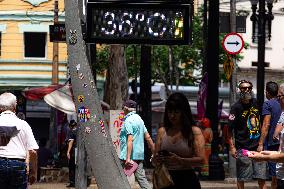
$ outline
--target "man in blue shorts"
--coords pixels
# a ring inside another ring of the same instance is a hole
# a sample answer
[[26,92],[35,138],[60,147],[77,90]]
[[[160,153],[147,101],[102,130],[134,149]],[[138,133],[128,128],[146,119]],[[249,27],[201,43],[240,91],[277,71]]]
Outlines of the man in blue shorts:
[[[270,151],[278,151],[279,147],[279,140],[275,138],[273,138],[274,131],[281,114],[282,110],[281,111],[281,106],[277,97],[278,93],[278,84],[274,82],[270,81],[266,83],[266,97],[268,100],[263,103],[262,111],[263,119],[263,123],[261,131],[261,136],[259,141],[259,145],[257,151],[263,151],[264,149]],[[271,187],[272,189],[276,189],[277,185],[276,170],[276,162],[272,162],[268,161],[269,174],[272,178]]]

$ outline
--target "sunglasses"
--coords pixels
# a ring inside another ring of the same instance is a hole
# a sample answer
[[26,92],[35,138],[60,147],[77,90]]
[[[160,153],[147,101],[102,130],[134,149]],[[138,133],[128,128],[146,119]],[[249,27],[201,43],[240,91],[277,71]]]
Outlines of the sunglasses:
[[240,90],[248,90],[246,89],[251,90],[252,90],[252,87],[250,86],[248,87],[240,87]]
[[283,98],[284,95],[279,95],[276,97],[280,100],[282,96]]

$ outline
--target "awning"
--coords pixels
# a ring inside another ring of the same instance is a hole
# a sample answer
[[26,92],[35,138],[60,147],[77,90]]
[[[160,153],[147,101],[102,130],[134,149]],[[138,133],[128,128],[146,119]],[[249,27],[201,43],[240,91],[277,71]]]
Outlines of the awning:
[[71,87],[70,85],[66,85],[62,87],[57,89],[50,93],[45,95],[44,97],[44,101],[51,106],[67,114],[72,114],[76,113],[75,105],[72,98]]
[[[44,99],[45,102],[51,106],[67,114],[76,114],[76,110],[74,102],[72,96],[72,86],[68,84],[64,85],[51,85],[53,86],[35,88],[27,89],[23,90],[22,93],[28,100],[40,100]],[[99,101],[101,102],[101,106],[103,110],[109,110],[109,105],[103,101]]]
[[45,87],[29,88],[23,90],[22,92],[23,96],[25,96],[26,99],[31,100],[40,100],[44,98],[44,96],[64,86],[65,85],[52,85]]

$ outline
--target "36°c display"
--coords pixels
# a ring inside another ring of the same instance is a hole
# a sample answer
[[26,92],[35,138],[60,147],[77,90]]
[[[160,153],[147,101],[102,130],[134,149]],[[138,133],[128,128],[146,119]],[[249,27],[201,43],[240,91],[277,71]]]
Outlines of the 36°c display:
[[87,3],[87,42],[92,43],[97,43],[126,44],[124,43],[133,44],[190,44],[190,26],[191,16],[190,11],[191,9],[189,4],[160,4],[132,3]]

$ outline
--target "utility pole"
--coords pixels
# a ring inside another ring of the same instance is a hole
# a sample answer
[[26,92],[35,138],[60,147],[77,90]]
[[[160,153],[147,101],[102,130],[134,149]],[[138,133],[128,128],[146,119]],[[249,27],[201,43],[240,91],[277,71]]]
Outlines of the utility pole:
[[[69,66],[74,98],[78,114],[79,129],[83,135],[84,141],[83,145],[85,146],[87,159],[96,179],[97,184],[99,189],[131,189],[127,179],[123,171],[120,161],[114,148],[106,121],[103,114],[99,98],[89,62],[88,61],[86,53],[86,45],[83,39],[79,9],[78,0],[65,0],[65,4],[66,18],[65,22],[66,30],[66,35],[68,54],[68,62]],[[81,188],[76,182],[76,189],[84,189],[86,188]],[[83,100],[78,101],[78,97],[84,97]]]
[[[230,105],[231,107],[236,100],[236,85],[237,81],[236,64],[236,60],[237,59],[233,58],[234,67],[233,70],[230,83],[230,91],[229,95]],[[231,32],[236,32],[236,0],[230,0],[230,28]],[[230,178],[236,178],[236,160],[230,154],[229,156],[229,174]]]
[[[52,83],[53,85],[57,85],[58,83],[58,59],[59,43],[56,41],[54,41],[53,44],[53,54],[52,71]],[[55,0],[54,3],[54,25],[58,24],[59,23],[58,16],[58,11],[59,13],[58,6],[58,0]]]
[[[50,120],[49,135],[50,133],[49,140],[50,141],[52,148],[52,150],[55,154],[58,150],[57,133],[57,116],[56,114],[57,112],[55,108],[51,107],[50,116]],[[53,50],[52,69],[52,85],[57,85],[58,83],[58,56],[59,46],[58,41],[53,41]],[[58,0],[55,0],[54,3],[54,25],[58,24]]]
[[265,0],[259,0],[259,6],[258,29],[258,55],[257,74],[257,102],[258,106],[260,109],[260,111],[264,101],[264,92],[265,72],[265,46],[266,30],[265,32],[266,24],[266,17]]
[[[209,12],[208,31],[207,54],[208,81],[208,91],[207,93],[210,98],[207,98],[206,107],[206,116],[210,119],[215,140],[217,138],[218,126],[218,104],[219,96],[218,92],[219,84],[219,27],[215,27],[220,25],[219,24],[219,0],[217,1],[209,1]],[[216,152],[217,148],[217,144],[213,142],[212,143],[212,153]]]
[[209,160],[209,179],[224,179],[224,172],[223,165],[220,164],[221,163],[223,164],[223,161],[219,158],[217,150],[218,148],[217,138],[218,136],[218,110],[219,90],[218,92],[219,86],[219,26],[219,0],[215,1],[210,0],[209,3],[209,9],[208,32],[207,52],[208,84],[208,88],[207,95],[211,98],[207,98],[206,103],[206,116],[210,119],[213,132],[213,139],[211,147],[212,151]]
[[[144,119],[144,123],[151,137],[152,135],[152,118],[151,103],[152,99],[151,84],[151,46],[145,45],[141,45],[141,53],[140,74],[140,95],[139,104],[141,109],[140,114],[143,121]],[[145,149],[145,154],[146,158],[145,159],[147,168],[148,167],[150,167],[150,161],[151,153],[148,148],[147,146]]]
[[207,73],[207,39],[208,25],[208,20],[207,22],[208,13],[207,15],[208,9],[208,1],[206,0],[204,0],[203,9],[203,41],[204,45],[203,50],[203,58],[202,75],[204,75],[206,71]]

